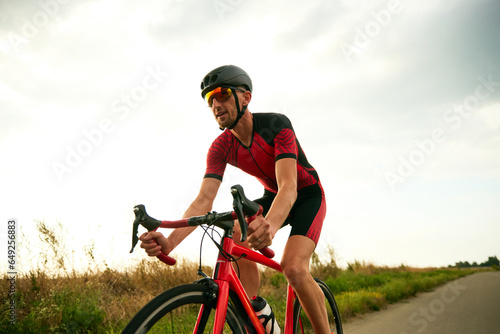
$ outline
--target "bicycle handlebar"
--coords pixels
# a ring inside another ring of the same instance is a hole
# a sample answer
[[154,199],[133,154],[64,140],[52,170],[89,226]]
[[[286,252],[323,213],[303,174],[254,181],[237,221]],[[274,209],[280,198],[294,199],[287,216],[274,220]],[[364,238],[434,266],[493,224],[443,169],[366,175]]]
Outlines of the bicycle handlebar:
[[[141,225],[149,231],[156,231],[159,227],[170,228],[175,228],[192,226],[196,226],[204,224],[213,224],[222,228],[232,228],[233,225],[228,225],[227,221],[233,221],[238,218],[240,226],[242,243],[247,237],[248,222],[246,216],[251,223],[258,215],[262,214],[262,207],[258,204],[249,200],[245,195],[243,189],[240,185],[231,186],[231,193],[233,197],[233,211],[222,213],[211,212],[203,216],[199,216],[173,221],[160,221],[148,215],[143,204],[134,206],[135,219],[133,224],[132,243],[132,247],[129,253],[132,253],[139,239],[137,235],[138,233],[138,226]],[[163,253],[156,257],[168,265],[174,265],[177,260]],[[269,258],[273,258],[275,254],[270,248],[266,247],[258,251]]]

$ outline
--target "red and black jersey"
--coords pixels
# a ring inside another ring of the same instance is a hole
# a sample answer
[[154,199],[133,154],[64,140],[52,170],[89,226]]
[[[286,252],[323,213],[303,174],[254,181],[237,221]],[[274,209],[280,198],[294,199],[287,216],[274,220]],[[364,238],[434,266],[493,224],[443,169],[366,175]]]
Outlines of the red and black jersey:
[[297,178],[298,190],[319,183],[319,178],[316,171],[309,163],[296,137],[290,121],[285,115],[274,113],[254,113],[253,118],[253,132],[250,146],[246,147],[227,129],[215,139],[210,148],[207,157],[207,167],[205,176],[222,180],[227,163],[232,165],[257,178],[263,185],[266,190],[276,193],[278,189],[275,171],[275,162],[283,158],[293,158],[297,160]]

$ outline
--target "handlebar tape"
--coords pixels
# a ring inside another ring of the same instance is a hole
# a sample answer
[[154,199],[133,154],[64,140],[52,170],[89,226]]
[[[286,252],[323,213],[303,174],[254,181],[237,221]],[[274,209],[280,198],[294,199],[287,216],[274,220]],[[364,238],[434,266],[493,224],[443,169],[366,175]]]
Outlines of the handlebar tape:
[[157,258],[163,262],[168,265],[175,265],[176,261],[177,260],[173,258],[163,253],[157,256]]
[[271,249],[267,247],[264,248],[259,251],[265,256],[270,259],[274,257],[275,256],[275,252]]

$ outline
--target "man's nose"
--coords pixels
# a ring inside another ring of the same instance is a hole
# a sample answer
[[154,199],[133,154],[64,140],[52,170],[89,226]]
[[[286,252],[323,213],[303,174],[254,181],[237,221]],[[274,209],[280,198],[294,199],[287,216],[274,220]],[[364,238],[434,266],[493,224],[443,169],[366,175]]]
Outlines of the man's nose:
[[213,98],[212,103],[212,107],[215,111],[216,109],[221,107],[222,103],[220,102],[215,98]]

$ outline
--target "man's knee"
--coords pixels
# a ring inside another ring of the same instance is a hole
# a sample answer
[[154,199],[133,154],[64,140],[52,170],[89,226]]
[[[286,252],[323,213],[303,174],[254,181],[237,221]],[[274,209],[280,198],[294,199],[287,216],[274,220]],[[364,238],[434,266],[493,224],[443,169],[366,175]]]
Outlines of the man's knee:
[[284,274],[291,286],[295,288],[300,288],[300,284],[312,278],[309,272],[309,265],[311,256],[315,248],[315,243],[310,239],[304,236],[298,235],[293,235],[289,237],[281,263],[281,266]]
[[288,282],[292,287],[296,287],[300,285],[304,280],[309,278],[310,274],[308,265],[300,263],[291,259],[289,260],[284,260],[280,263],[284,274]]

